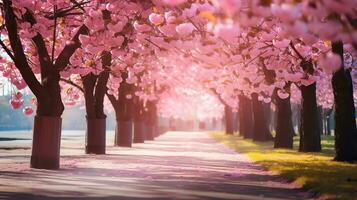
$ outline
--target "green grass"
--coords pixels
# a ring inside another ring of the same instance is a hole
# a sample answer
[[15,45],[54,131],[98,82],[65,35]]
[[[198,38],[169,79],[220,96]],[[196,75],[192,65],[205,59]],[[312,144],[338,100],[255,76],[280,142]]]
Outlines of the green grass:
[[334,153],[334,142],[333,137],[322,137],[322,152],[318,153],[304,153],[296,151],[298,144],[298,138],[295,138],[294,143],[294,150],[280,149],[273,149],[273,142],[254,142],[250,140],[245,140],[238,136],[225,135],[223,132],[214,132],[210,134],[215,139],[240,153],[246,154],[253,160],[261,164],[269,170],[277,173],[285,177],[299,185],[312,191],[318,193],[321,199],[357,200],[357,164],[338,162],[332,161]]

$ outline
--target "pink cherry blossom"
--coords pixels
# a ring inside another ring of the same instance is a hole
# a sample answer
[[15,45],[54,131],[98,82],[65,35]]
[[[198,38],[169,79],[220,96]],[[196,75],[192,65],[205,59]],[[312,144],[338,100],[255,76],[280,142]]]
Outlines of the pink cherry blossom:
[[191,34],[195,29],[194,25],[191,23],[183,23],[178,25],[177,24],[176,29],[177,33],[181,35],[179,36],[185,37]]
[[153,13],[149,15],[149,18],[150,22],[154,24],[155,25],[159,25],[163,23],[164,21],[164,17],[162,15],[154,13]]
[[34,111],[32,107],[27,106],[27,108],[26,106],[23,110],[23,113],[28,116],[29,115],[33,114]]
[[163,0],[164,3],[169,5],[172,6],[176,6],[183,3],[187,1],[188,0]]

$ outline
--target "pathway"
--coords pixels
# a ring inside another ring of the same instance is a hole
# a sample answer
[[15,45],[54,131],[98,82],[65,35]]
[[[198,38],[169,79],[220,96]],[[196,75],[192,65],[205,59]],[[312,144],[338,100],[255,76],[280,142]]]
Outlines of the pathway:
[[[279,199],[283,200],[298,199],[308,199],[310,194],[288,183],[281,178],[266,171],[260,166],[251,162],[246,156],[239,154],[216,142],[205,132],[168,132],[155,140],[140,144],[135,144],[133,148],[107,147],[107,155],[83,155],[83,133],[78,135],[65,135],[62,140],[61,170],[57,171],[28,169],[30,148],[24,139],[20,148],[9,141],[5,144],[0,141],[0,199],[43,200],[68,200],[72,199],[81,200],[135,200],[185,199],[189,200],[202,199],[227,199],[266,200]],[[108,137],[108,144],[112,144],[113,139],[112,134]],[[1,150],[3,144],[11,147]]]

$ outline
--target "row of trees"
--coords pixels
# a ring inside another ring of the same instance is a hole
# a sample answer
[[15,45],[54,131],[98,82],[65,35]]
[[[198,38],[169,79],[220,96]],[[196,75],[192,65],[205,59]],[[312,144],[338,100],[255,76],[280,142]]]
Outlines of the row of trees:
[[[7,56],[2,58],[1,71],[19,90],[28,86],[35,96],[36,111],[31,166],[37,168],[59,168],[59,146],[61,127],[61,117],[65,105],[71,105],[84,101],[86,106],[87,128],[87,153],[104,153],[105,123],[104,104],[107,95],[116,114],[118,125],[116,144],[129,146],[131,127],[129,121],[149,121],[149,125],[153,125],[157,110],[161,113],[172,114],[172,109],[163,106],[179,86],[200,88],[213,94],[225,106],[226,120],[231,109],[240,111],[241,128],[254,121],[253,137],[259,140],[271,139],[263,113],[262,102],[273,102],[278,113],[276,147],[292,148],[291,100],[302,102],[300,151],[320,151],[320,138],[317,127],[317,104],[335,109],[336,161],[355,161],[357,157],[357,136],[354,116],[353,81],[350,73],[354,73],[352,62],[356,52],[356,2],[352,0],[337,1],[264,1],[260,0],[248,1],[233,0],[211,1],[200,0],[130,1],[100,0],[96,1],[82,0],[61,1],[3,0],[1,4],[1,45]],[[301,97],[294,97],[293,89],[301,91]],[[209,106],[217,110],[219,106]]]
[[[302,107],[301,114],[300,151],[321,151],[319,126],[318,105],[335,109],[336,161],[354,161],[356,157],[356,137],[353,80],[350,73],[354,74],[355,38],[356,29],[355,25],[356,17],[352,9],[357,3],[352,1],[337,2],[325,1],[312,2],[308,1],[294,2],[276,1],[272,2],[254,1],[224,1],[215,3],[220,9],[211,8],[209,3],[193,4],[179,4],[183,6],[189,6],[188,10],[175,10],[173,15],[178,17],[181,13],[188,18],[185,23],[181,23],[180,27],[185,28],[181,36],[187,40],[200,41],[199,44],[190,45],[184,42],[179,44],[179,52],[186,53],[193,63],[199,65],[201,76],[197,75],[201,82],[211,89],[225,106],[226,119],[229,123],[232,109],[239,107],[240,118],[243,129],[241,133],[245,135],[244,125],[250,128],[249,124],[253,123],[253,138],[260,141],[273,139],[267,127],[267,121],[264,117],[263,102],[267,103],[273,101],[277,111],[277,135],[275,139],[275,147],[292,148],[293,133],[290,99],[293,90],[300,90],[301,94],[298,98]],[[227,132],[232,134],[232,125],[226,124]],[[209,22],[195,18],[197,13]],[[331,31],[326,34],[326,29]],[[196,33],[191,35],[186,33]]]

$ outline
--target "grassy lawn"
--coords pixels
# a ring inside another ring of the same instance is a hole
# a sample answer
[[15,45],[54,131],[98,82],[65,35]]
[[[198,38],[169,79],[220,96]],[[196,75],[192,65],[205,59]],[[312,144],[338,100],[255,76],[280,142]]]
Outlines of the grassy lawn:
[[324,150],[320,153],[305,153],[297,152],[298,142],[298,138],[295,139],[294,144],[294,150],[278,149],[273,149],[273,142],[254,142],[250,140],[245,140],[238,136],[230,136],[226,135],[222,132],[214,132],[210,135],[220,142],[234,149],[238,152],[246,154],[253,160],[261,164],[271,171],[278,173],[299,185],[318,193],[322,199],[356,200],[357,200],[357,163],[355,164],[344,163],[332,161],[334,152],[334,142],[333,137],[323,137],[322,144]]

